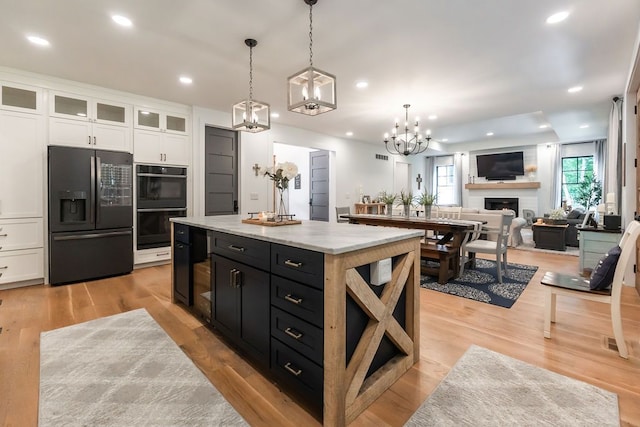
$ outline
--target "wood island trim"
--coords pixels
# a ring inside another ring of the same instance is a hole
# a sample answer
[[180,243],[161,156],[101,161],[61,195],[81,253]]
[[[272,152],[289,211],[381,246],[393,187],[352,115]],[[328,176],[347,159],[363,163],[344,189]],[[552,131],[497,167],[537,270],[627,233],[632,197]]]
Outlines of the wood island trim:
[[472,190],[495,189],[535,189],[540,188],[541,185],[540,182],[523,182],[507,182],[485,183],[469,183],[465,184],[465,189]]
[[[344,426],[351,422],[366,408],[419,360],[419,290],[420,268],[420,244],[418,238],[411,238],[403,241],[391,243],[338,255],[325,254],[324,319],[324,394],[323,424],[330,426]],[[380,298],[369,288],[361,285],[362,278],[354,271],[356,267],[396,256],[400,258],[393,268],[391,281],[387,283]],[[346,363],[346,299],[348,293],[369,317],[369,322],[348,365]],[[385,331],[402,353],[391,359],[368,378],[364,379]],[[392,316],[400,294],[406,288],[406,314],[404,331]]]

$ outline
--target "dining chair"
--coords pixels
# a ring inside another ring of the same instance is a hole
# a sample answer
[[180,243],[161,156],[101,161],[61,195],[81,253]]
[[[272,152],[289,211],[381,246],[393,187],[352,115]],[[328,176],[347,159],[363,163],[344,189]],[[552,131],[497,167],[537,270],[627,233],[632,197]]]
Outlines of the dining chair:
[[557,295],[567,296],[604,303],[610,305],[611,320],[616,343],[620,357],[627,359],[629,355],[627,346],[624,339],[621,315],[621,297],[624,275],[630,264],[635,262],[636,245],[640,234],[640,224],[637,220],[631,222],[626,228],[619,244],[621,251],[614,272],[610,288],[605,290],[592,290],[590,280],[580,276],[575,276],[551,272],[546,272],[541,282],[545,287],[544,338],[551,338],[551,322],[556,323],[556,299]]
[[458,219],[460,219],[461,215],[461,211],[462,207],[460,206],[445,206],[441,207],[436,205],[432,211],[432,218]]
[[[503,267],[505,273],[507,270],[507,256],[509,232],[514,215],[513,212],[503,213],[501,223],[497,229],[483,227],[478,231],[471,232],[472,235],[468,237],[467,241],[462,244],[461,249],[462,260],[461,261],[460,276],[464,272],[465,260],[465,253],[468,260],[469,258],[469,253],[480,253],[495,254],[497,270],[498,282],[502,284]],[[479,239],[479,237],[483,234],[489,234],[496,235],[496,241]]]
[[344,218],[342,218],[341,215],[349,215],[350,213],[350,208],[351,207],[348,206],[344,207],[336,207],[336,212],[337,222],[340,223],[348,223],[350,219]]

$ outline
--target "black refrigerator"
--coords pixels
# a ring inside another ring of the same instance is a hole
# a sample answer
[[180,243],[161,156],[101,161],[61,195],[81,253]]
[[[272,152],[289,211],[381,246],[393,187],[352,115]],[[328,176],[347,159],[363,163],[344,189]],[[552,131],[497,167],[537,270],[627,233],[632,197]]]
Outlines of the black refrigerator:
[[133,270],[133,199],[132,188],[133,176],[132,155],[128,153],[56,146],[48,146],[49,281],[53,285],[75,282],[128,273]]

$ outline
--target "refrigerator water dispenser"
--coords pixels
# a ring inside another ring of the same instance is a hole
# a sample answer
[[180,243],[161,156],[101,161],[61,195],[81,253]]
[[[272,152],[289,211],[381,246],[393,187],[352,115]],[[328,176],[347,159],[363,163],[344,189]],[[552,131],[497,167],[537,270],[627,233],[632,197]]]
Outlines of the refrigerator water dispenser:
[[60,209],[60,217],[61,223],[82,222],[87,221],[87,213],[86,209],[87,203],[87,194],[83,191],[59,191]]

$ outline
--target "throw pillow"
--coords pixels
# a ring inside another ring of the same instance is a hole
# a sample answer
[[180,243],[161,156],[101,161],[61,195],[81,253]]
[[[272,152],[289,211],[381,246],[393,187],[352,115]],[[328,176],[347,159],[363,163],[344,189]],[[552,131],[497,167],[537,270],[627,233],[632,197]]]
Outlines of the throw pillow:
[[578,219],[582,214],[583,216],[584,212],[582,209],[575,208],[577,209],[573,209],[567,216],[567,219]]
[[611,248],[603,258],[599,260],[598,264],[591,274],[590,283],[590,290],[603,290],[607,289],[611,286],[616,268],[621,252],[620,246],[616,245],[615,247]]

